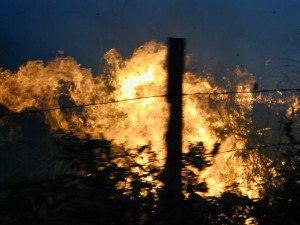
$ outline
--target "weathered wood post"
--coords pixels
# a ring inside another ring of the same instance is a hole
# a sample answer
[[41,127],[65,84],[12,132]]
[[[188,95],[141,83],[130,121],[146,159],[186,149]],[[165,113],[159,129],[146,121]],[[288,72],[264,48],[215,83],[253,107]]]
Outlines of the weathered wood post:
[[164,216],[168,224],[173,224],[177,223],[180,217],[183,200],[182,189],[181,171],[182,169],[182,130],[183,124],[182,115],[182,87],[184,67],[184,56],[185,40],[180,38],[169,38],[169,46],[167,59],[168,73],[168,94],[167,99],[170,105],[170,115],[166,137],[167,151],[167,158],[164,173],[164,189],[162,199]]

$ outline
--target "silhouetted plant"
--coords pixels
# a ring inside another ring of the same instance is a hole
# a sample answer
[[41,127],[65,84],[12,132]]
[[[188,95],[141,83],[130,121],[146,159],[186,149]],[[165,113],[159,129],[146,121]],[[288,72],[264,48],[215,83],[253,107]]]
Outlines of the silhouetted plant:
[[293,133],[293,128],[294,120],[286,118],[283,121],[285,134],[289,141],[289,145],[282,146],[278,151],[277,157],[272,166],[276,169],[277,173],[270,186],[266,187],[266,192],[262,199],[256,203],[256,215],[261,224],[296,224],[300,221],[300,217],[299,213],[300,209],[300,162],[300,150]]
[[[61,171],[50,179],[42,180],[35,180],[23,177],[12,177],[1,184],[0,201],[0,224],[6,225],[17,224],[72,224],[76,225],[95,224],[143,224],[147,225],[162,224],[162,216],[157,210],[158,199],[161,189],[155,182],[148,182],[149,177],[159,182],[161,170],[156,164],[156,155],[149,145],[126,151],[122,146],[113,146],[109,140],[94,140],[89,137],[81,138],[70,135],[61,135],[55,140],[58,150],[55,160],[62,162]],[[230,193],[225,193],[220,197],[201,197],[198,193],[205,193],[207,189],[206,183],[197,181],[197,175],[186,166],[197,168],[199,172],[212,164],[211,159],[218,154],[220,144],[216,143],[213,150],[209,152],[201,142],[197,144],[191,144],[188,152],[183,154],[183,167],[182,175],[185,193],[187,194],[182,207],[183,213],[182,220],[177,224],[245,224],[245,221],[263,224],[291,224],[299,221],[299,165],[299,150],[295,147],[281,151],[285,160],[285,165],[276,165],[280,175],[277,179],[281,180],[282,185],[269,187],[262,200],[254,202],[247,197],[241,196],[235,184],[227,188]],[[146,163],[141,163],[141,157],[147,157]]]

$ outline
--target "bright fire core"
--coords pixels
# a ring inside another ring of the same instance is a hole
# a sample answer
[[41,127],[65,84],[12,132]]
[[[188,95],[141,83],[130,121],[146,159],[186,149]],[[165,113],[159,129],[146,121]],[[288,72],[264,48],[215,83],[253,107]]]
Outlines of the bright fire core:
[[[47,122],[53,131],[60,130],[81,136],[90,135],[94,138],[99,138],[103,137],[108,140],[113,140],[114,144],[123,146],[127,149],[133,149],[137,147],[150,144],[152,150],[156,152],[156,166],[162,166],[166,155],[165,136],[169,113],[169,107],[164,97],[156,97],[166,94],[167,75],[165,62],[167,51],[167,47],[160,43],[152,41],[141,46],[135,50],[131,58],[125,59],[114,49],[107,52],[104,57],[106,64],[101,75],[94,77],[89,69],[82,68],[72,57],[59,57],[45,64],[40,60],[30,61],[15,73],[7,70],[0,71],[0,104],[15,112],[21,112],[27,109],[48,109],[71,105],[95,104],[87,107],[67,110],[54,110],[43,113]],[[240,149],[246,149],[248,145],[252,143],[251,135],[253,127],[252,114],[255,103],[268,105],[268,99],[253,93],[242,93],[234,95],[222,94],[218,95],[192,94],[183,97],[184,118],[183,141],[183,148],[186,153],[190,144],[202,142],[206,153],[210,153],[216,143],[220,143],[219,153],[212,160],[212,166],[208,167],[201,171],[197,168],[188,168],[196,174],[198,182],[207,182],[208,191],[205,195],[221,196],[228,186],[236,184],[241,194],[254,198],[258,197],[264,192],[261,185],[266,175],[256,170],[263,171],[264,163],[262,157],[256,157],[257,152],[242,154]],[[184,75],[183,93],[208,93],[232,91],[252,91],[255,80],[252,74],[238,67],[233,71],[234,82],[227,84],[228,88],[218,86],[210,74],[198,75],[187,71]],[[136,159],[145,165],[150,162],[145,154]],[[260,136],[268,137],[268,127],[260,130]],[[154,177],[146,177],[145,182],[155,182]],[[259,159],[255,165],[251,164],[251,158]],[[120,101],[112,104],[97,104],[112,101]],[[150,97],[125,101],[120,100],[140,98],[141,97]],[[292,99],[293,104],[297,104],[297,99]]]

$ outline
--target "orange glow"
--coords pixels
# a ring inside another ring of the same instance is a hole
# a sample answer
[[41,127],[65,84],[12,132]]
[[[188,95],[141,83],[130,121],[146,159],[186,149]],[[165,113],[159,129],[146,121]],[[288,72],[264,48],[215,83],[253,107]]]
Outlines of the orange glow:
[[[103,74],[94,77],[89,69],[82,68],[72,57],[56,58],[46,64],[39,60],[30,61],[15,73],[3,69],[0,74],[0,103],[13,111],[18,112],[33,108],[40,109],[55,108],[72,104],[78,105],[113,101],[166,94],[167,73],[165,66],[167,47],[160,43],[151,41],[136,49],[131,58],[123,59],[114,48],[105,54],[106,65],[103,69]],[[249,127],[252,123],[251,114],[255,102],[267,104],[269,100],[260,96],[256,96],[252,93],[241,93],[234,95],[188,95],[183,97],[184,110],[183,149],[187,153],[189,144],[203,142],[207,154],[211,152],[215,143],[221,143],[219,153],[212,159],[212,166],[206,168],[202,171],[196,168],[189,168],[197,174],[197,180],[201,182],[206,181],[209,189],[207,195],[219,196],[225,191],[227,186],[237,184],[241,194],[254,198],[259,197],[262,190],[260,184],[262,179],[260,173],[254,173],[237,149],[245,149],[249,141]],[[74,133],[79,136],[91,135],[95,139],[103,136],[117,145],[122,145],[127,149],[135,149],[136,147],[150,144],[152,149],[156,154],[156,161],[152,162],[148,155],[144,153],[135,157],[136,162],[147,167],[152,163],[159,168],[165,164],[166,148],[164,141],[169,113],[169,107],[165,98],[150,97],[136,100],[124,101],[112,104],[102,104],[85,107],[79,110],[55,110],[44,113],[46,121],[53,131],[61,130]],[[217,85],[211,75],[202,75],[185,72],[184,77],[183,93],[204,93],[223,92],[228,90]],[[252,90],[255,80],[253,74],[238,67],[234,71],[236,78],[236,86],[231,87],[236,91],[247,92]],[[295,98],[286,115],[292,115],[293,110],[299,109],[299,101]],[[147,176],[144,182],[157,182],[157,186],[162,186],[151,176]],[[120,189],[132,181],[128,177],[126,181],[118,184]],[[251,183],[247,181],[247,176],[252,176],[255,181]],[[145,196],[149,190],[144,190],[140,195]],[[263,128],[261,133],[267,132],[269,128]],[[142,174],[137,168],[135,172]],[[118,161],[119,167],[123,163]],[[265,166],[259,163],[258,167]]]

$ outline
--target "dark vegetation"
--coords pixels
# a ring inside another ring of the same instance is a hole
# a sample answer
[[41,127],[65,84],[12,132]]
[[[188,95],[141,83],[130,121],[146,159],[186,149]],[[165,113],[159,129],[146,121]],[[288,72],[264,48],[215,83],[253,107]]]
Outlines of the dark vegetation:
[[[145,182],[144,178],[151,175],[158,180],[162,180],[162,169],[155,166],[155,152],[151,150],[151,146],[144,146],[132,151],[127,151],[123,148],[114,146],[108,140],[94,140],[90,138],[81,138],[68,134],[64,134],[55,138],[54,142],[59,150],[54,160],[60,165],[55,174],[47,179],[34,179],[26,177],[16,176],[7,178],[1,183],[0,202],[0,225],[20,224],[24,225],[47,224],[64,224],[81,225],[104,224],[164,224],[159,199],[161,188],[154,189],[152,182]],[[176,224],[245,224],[246,219],[249,224],[299,224],[300,218],[299,211],[300,197],[300,165],[299,161],[300,151],[295,146],[282,151],[281,155],[287,163],[283,166],[279,164],[275,166],[280,174],[276,179],[283,185],[268,184],[268,188],[263,198],[256,202],[246,197],[240,196],[235,187],[228,187],[231,192],[224,193],[220,198],[215,197],[205,198],[198,196],[195,192],[206,192],[206,183],[197,184],[195,175],[184,166],[183,173],[184,191],[189,194],[183,204],[181,217]],[[200,169],[210,166],[210,160],[204,157],[203,152],[204,148],[202,143],[190,146],[190,152],[183,155],[183,165],[192,165]],[[147,167],[134,160],[136,154],[146,153],[151,160]],[[212,152],[212,156],[218,153],[218,143]],[[133,172],[132,168],[138,168],[144,173]],[[145,196],[140,193],[147,193]]]

